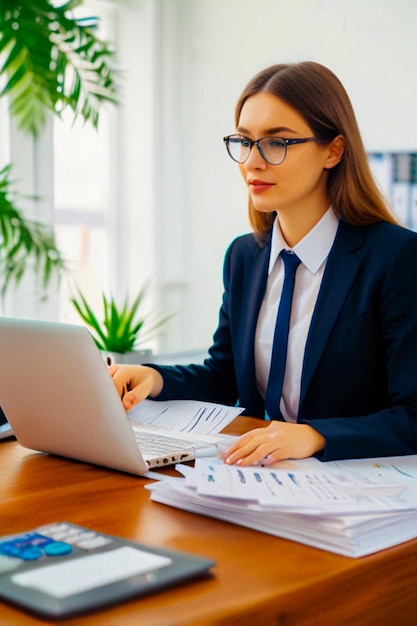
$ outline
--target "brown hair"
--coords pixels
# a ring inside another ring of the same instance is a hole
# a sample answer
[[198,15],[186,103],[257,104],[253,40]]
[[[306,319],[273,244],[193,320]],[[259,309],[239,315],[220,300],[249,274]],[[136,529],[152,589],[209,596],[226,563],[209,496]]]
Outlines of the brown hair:
[[[315,136],[330,142],[338,135],[344,136],[345,146],[343,158],[335,167],[329,170],[328,185],[329,202],[336,214],[347,222],[354,225],[364,225],[379,221],[398,223],[373,178],[352,105],[344,87],[336,76],[327,68],[315,62],[303,62],[294,64],[280,64],[274,65],[260,72],[248,83],[236,105],[235,118],[237,128],[242,108],[248,98],[260,92],[267,92],[280,98],[302,115]],[[275,214],[256,211],[249,196],[249,218],[256,235],[261,235],[270,229]]]

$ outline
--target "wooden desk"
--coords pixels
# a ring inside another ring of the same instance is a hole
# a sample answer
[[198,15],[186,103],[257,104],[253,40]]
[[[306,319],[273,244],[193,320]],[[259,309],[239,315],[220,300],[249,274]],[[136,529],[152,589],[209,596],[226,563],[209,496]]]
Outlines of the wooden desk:
[[[0,445],[0,534],[23,531],[38,525],[65,520],[101,531],[152,545],[182,550],[212,558],[218,563],[210,577],[87,616],[59,622],[66,625],[134,626],[245,625],[361,626],[415,626],[417,611],[417,540],[361,559],[350,559],[230,524],[181,511],[151,501],[143,479],[60,458],[39,454],[22,448],[14,441],[2,441]],[[28,626],[47,623],[0,603],[0,626]],[[253,424],[249,418],[238,418],[228,430],[238,434]]]

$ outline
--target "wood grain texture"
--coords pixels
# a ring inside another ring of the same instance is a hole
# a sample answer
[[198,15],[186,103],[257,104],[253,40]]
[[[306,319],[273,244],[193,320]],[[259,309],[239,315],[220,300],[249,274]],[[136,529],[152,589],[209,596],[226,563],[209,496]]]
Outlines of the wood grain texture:
[[[0,443],[0,535],[20,532],[42,524],[65,520],[106,533],[156,546],[182,550],[214,559],[217,563],[212,576],[83,617],[59,621],[60,625],[149,626],[269,625],[336,626],[353,625],[414,626],[417,619],[417,540],[359,559],[347,558],[224,522],[185,512],[152,501],[144,487],[148,480],[78,462],[29,451],[13,440]],[[46,623],[0,602],[0,625],[27,626]],[[265,423],[240,417],[227,430],[236,434]]]

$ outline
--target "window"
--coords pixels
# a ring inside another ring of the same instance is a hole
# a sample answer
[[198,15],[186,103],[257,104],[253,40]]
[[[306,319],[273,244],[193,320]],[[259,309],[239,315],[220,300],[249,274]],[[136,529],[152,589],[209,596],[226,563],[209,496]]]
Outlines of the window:
[[83,126],[79,121],[74,128],[68,118],[62,121],[56,120],[54,127],[54,218],[57,243],[65,258],[71,271],[71,284],[63,281],[61,297],[61,318],[68,321],[75,317],[69,300],[71,288],[77,285],[92,302],[98,302],[102,291],[108,283],[107,261],[109,252],[108,217],[110,212],[111,180],[109,169],[110,138],[108,117],[104,111],[101,115],[99,130]]
[[[153,2],[122,0],[86,0],[76,10],[77,14],[100,17],[100,38],[114,42],[116,53],[115,61],[120,69],[119,105],[106,104],[101,107],[98,131],[79,120],[74,125],[70,112],[64,112],[63,121],[53,118],[37,139],[19,132],[10,124],[10,155],[6,149],[2,132],[0,159],[14,162],[13,179],[17,181],[17,191],[28,198],[36,195],[40,201],[30,203],[30,215],[54,226],[58,244],[70,268],[69,278],[62,281],[61,294],[53,284],[48,300],[40,301],[32,278],[24,282],[18,293],[12,294],[6,313],[15,316],[51,319],[80,323],[80,319],[70,301],[71,290],[77,284],[93,307],[101,308],[101,291],[111,292],[117,299],[134,298],[147,281],[155,283],[155,240],[156,224],[154,167],[154,136],[162,108],[156,102],[154,76],[159,76],[159,61],[160,17],[158,8]],[[160,309],[155,301],[160,296],[156,287],[150,295],[149,309]],[[0,110],[2,127],[9,124]]]
[[[109,283],[108,264],[110,245],[109,229],[112,201],[112,189],[115,184],[114,173],[110,173],[110,156],[112,149],[111,123],[117,113],[111,105],[104,104],[101,109],[98,130],[78,119],[74,125],[72,112],[66,111],[62,120],[55,118],[53,131],[54,151],[54,219],[57,242],[68,264],[71,274],[70,281],[63,281],[60,302],[60,318],[65,321],[80,321],[70,302],[71,290],[78,286],[93,306],[99,308],[101,304],[101,292],[107,289]],[[87,2],[76,10],[77,15],[94,15],[100,18],[99,35],[102,39],[113,40],[110,29],[114,21],[115,6],[108,2]]]

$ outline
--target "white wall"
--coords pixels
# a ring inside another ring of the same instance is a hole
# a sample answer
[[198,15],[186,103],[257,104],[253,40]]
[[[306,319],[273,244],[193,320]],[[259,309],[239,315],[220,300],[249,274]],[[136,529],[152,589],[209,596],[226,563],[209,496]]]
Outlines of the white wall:
[[[234,237],[249,230],[246,215],[246,193],[235,167],[226,154],[221,138],[234,130],[233,109],[240,92],[255,72],[275,62],[314,60],[329,66],[341,79],[351,96],[368,150],[417,150],[417,39],[414,32],[417,19],[417,0],[204,0],[129,0],[128,5],[145,4],[151,15],[148,22],[153,43],[154,88],[147,101],[153,105],[149,121],[154,139],[152,167],[145,163],[148,172],[152,169],[152,198],[144,211],[153,215],[152,229],[142,223],[146,233],[155,239],[151,267],[161,286],[161,306],[176,313],[160,346],[162,352],[193,349],[209,345],[216,325],[222,290],[221,269],[225,248]],[[140,274],[141,252],[136,242],[142,219],[137,218],[136,227],[126,234],[132,273]],[[138,174],[129,168],[124,175],[132,187]],[[139,140],[129,131],[129,146]]]

